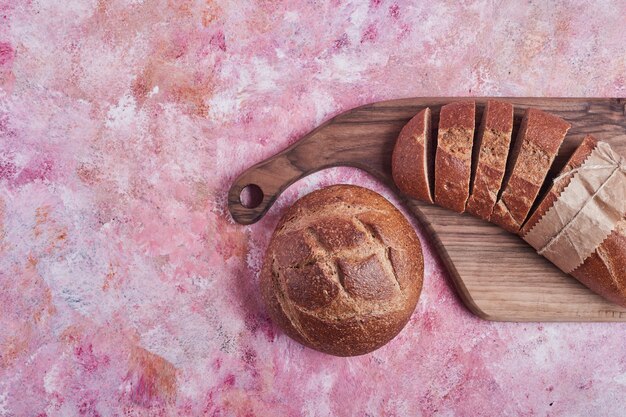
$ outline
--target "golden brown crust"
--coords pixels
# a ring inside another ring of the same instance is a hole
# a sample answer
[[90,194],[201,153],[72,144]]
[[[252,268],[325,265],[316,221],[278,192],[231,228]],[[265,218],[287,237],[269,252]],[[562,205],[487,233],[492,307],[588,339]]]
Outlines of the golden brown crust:
[[514,147],[510,154],[510,170],[505,176],[502,187],[502,193],[494,208],[489,220],[494,223],[511,232],[517,233],[524,222],[537,196],[569,128],[570,124],[558,117],[535,109],[527,109]]
[[377,193],[357,186],[337,185],[313,192],[297,201],[285,214],[279,223],[270,242],[261,274],[261,292],[271,317],[290,337],[314,349],[340,356],[360,355],[381,347],[395,336],[407,322],[415,307],[421,290],[424,266],[420,242],[410,224],[396,208]]
[[[626,218],[617,224],[616,228],[594,252],[575,270],[570,274],[596,293],[613,302],[626,307]],[[571,177],[566,176],[553,185],[521,230],[520,235],[525,236],[539,221],[542,217],[554,204],[563,191],[570,183]],[[561,174],[580,167],[588,157],[597,145],[598,141],[591,136],[587,136],[572,155],[563,169]]]
[[430,108],[426,108],[421,111],[408,122],[401,131],[395,144],[392,156],[392,174],[394,182],[399,190],[413,198],[431,203],[433,203],[430,187],[430,180],[428,170],[429,146],[430,148],[432,140]]
[[513,125],[513,106],[509,103],[489,100],[485,107],[476,145],[478,149],[476,165],[471,194],[466,207],[466,211],[484,220],[488,220],[495,204],[504,177],[509,150]]
[[470,101],[452,103],[442,106],[440,113],[436,155],[435,160],[435,202],[439,205],[459,213],[464,212],[466,203],[469,196],[469,191],[475,118],[475,103]]

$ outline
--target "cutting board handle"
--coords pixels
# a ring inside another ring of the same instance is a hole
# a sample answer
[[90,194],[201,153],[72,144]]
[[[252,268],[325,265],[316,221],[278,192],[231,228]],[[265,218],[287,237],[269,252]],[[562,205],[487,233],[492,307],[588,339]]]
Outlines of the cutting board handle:
[[[240,224],[252,224],[261,219],[282,192],[292,184],[301,178],[323,168],[320,164],[320,159],[328,160],[326,166],[334,166],[340,163],[328,150],[315,145],[314,151],[310,145],[325,140],[322,136],[326,126],[334,122],[334,118],[327,122],[305,136],[291,146],[280,153],[253,166],[242,173],[233,183],[228,194],[228,206],[233,219]],[[248,198],[244,198],[246,193]]]
[[[390,161],[393,144],[401,128],[416,111],[417,107],[411,107],[395,110],[393,118],[384,118],[372,123],[372,115],[382,111],[373,105],[369,105],[347,111],[332,118],[302,138],[280,153],[257,164],[245,171],[235,180],[228,193],[228,206],[233,219],[240,224],[252,224],[261,219],[281,193],[294,182],[312,173],[326,168],[340,166],[349,166],[363,169],[379,179],[385,179],[385,172],[390,171]],[[244,206],[242,191],[252,197]]]
[[261,219],[284,189],[305,175],[297,166],[291,163],[288,153],[284,152],[279,155],[258,164],[245,171],[235,181],[228,192],[228,206],[233,219],[239,224],[252,224]]

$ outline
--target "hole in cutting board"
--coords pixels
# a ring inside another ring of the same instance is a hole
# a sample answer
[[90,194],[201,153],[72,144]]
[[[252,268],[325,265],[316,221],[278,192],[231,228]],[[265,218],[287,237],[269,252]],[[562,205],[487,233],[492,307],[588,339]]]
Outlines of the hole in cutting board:
[[258,207],[262,202],[264,197],[264,193],[258,185],[254,184],[248,184],[241,190],[240,195],[240,201],[242,205],[246,208],[252,209]]

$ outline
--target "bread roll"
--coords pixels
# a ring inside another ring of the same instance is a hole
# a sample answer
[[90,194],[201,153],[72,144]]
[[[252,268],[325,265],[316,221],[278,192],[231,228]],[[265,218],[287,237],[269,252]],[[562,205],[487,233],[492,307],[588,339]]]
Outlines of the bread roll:
[[337,185],[313,192],[298,200],[284,215],[277,226],[268,247],[260,279],[261,292],[271,318],[293,339],[316,350],[339,356],[361,355],[381,347],[398,334],[408,321],[415,307],[421,290],[423,275],[423,259],[420,243],[411,225],[393,205],[377,193],[357,186]]
[[[617,224],[615,229],[578,268],[571,272],[573,276],[593,291],[616,304],[626,307],[626,218]],[[545,214],[555,203],[563,191],[570,183],[572,176],[560,176],[563,174],[578,168],[582,165],[598,144],[597,140],[591,136],[587,136],[573,154],[559,175],[560,179],[554,184],[520,231],[522,237],[526,236]]]
[[452,103],[442,106],[440,112],[435,163],[435,202],[442,207],[461,213],[465,211],[466,202],[469,196],[473,142],[475,123],[475,103],[470,101]]
[[431,129],[431,110],[427,108],[421,111],[406,124],[401,131],[394,147],[392,158],[392,174],[394,182],[399,190],[411,197],[433,204],[431,193],[431,183],[432,167],[430,163],[434,156],[434,147]]
[[524,222],[542,186],[546,176],[570,127],[569,123],[558,117],[530,107],[526,112],[516,141],[509,157],[510,161],[510,167],[503,182],[501,195],[490,216],[490,221],[513,233],[517,233]]
[[509,152],[513,123],[513,107],[510,103],[490,100],[486,104],[476,141],[474,153],[477,159],[473,163],[473,184],[467,204],[466,211],[484,220],[488,220],[496,202],[498,193],[501,187],[506,168],[506,164]]

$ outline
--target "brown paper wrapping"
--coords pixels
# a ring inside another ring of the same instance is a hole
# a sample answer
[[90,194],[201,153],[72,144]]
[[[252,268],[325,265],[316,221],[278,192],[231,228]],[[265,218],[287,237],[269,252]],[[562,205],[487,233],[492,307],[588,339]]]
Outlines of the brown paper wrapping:
[[555,182],[572,175],[571,181],[552,206],[524,238],[531,246],[565,272],[570,273],[582,264],[610,234],[626,213],[626,160],[612,150],[606,142],[600,142],[580,167],[560,175]]

